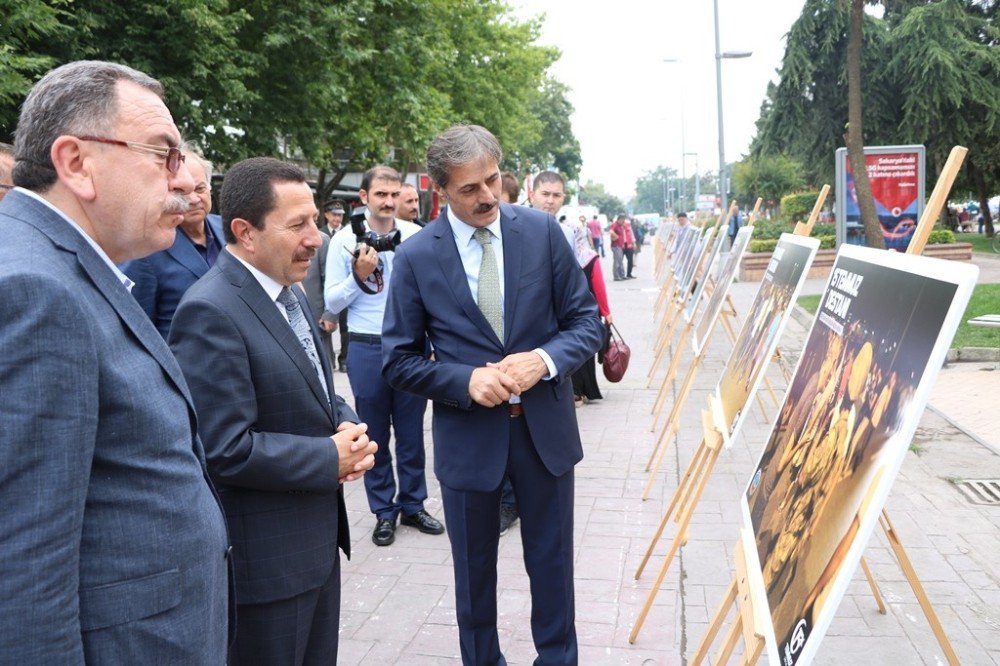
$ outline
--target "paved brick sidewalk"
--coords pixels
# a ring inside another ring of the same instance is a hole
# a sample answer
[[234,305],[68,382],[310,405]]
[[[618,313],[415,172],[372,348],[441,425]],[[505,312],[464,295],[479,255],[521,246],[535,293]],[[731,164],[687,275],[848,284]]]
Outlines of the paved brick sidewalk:
[[[601,380],[605,398],[577,411],[586,457],[576,470],[576,570],[577,624],[581,664],[684,664],[693,653],[733,571],[732,548],[739,525],[738,502],[769,429],[756,406],[735,446],[722,456],[693,519],[688,542],[673,565],[635,646],[626,640],[668,542],[663,540],[641,581],[632,577],[653,531],[700,437],[699,413],[730,349],[722,333],[716,335],[683,413],[682,428],[666,459],[651,500],[639,499],[647,477],[643,470],[653,442],[650,411],[656,391],[645,388],[655,330],[651,314],[657,293],[652,278],[652,252],[649,246],[638,256],[637,280],[607,283],[616,322],[634,351],[627,379],[615,386]],[[970,504],[949,482],[956,478],[1000,478],[1000,456],[935,412],[928,409],[887,505],[896,526],[963,664],[1000,664],[1000,508]],[[355,557],[343,567],[340,664],[459,664],[451,560],[446,536],[428,536],[400,526],[394,546],[377,549],[369,538],[374,525],[361,483],[352,483],[347,493]],[[888,601],[889,613],[881,617],[860,574],[852,584],[825,639],[818,664],[929,664],[946,663],[924,618],[879,532],[865,553]],[[500,643],[510,664],[530,664],[535,656],[529,629],[530,597],[521,559],[520,535],[516,527],[500,540]],[[427,409],[429,511],[443,519],[438,487],[434,476]],[[780,344],[788,356],[801,347],[807,329],[792,321]],[[736,283],[731,290],[738,310],[744,314],[758,285]],[[988,395],[995,399],[996,375],[983,371],[974,379],[994,380]],[[345,374],[336,375],[338,391],[350,398]],[[785,384],[774,367],[769,375],[777,387]],[[945,368],[940,386],[953,370]],[[610,275],[610,254],[604,269]]]

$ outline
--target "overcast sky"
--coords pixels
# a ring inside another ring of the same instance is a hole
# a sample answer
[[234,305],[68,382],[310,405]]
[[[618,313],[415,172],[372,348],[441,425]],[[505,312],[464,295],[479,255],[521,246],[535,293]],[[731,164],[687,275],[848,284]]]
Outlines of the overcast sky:
[[[637,177],[661,164],[681,170],[682,152],[697,153],[686,158],[684,166],[688,175],[694,172],[696,158],[699,172],[719,169],[713,6],[711,0],[613,0],[599,4],[574,0],[510,0],[518,17],[545,15],[541,43],[558,47],[563,56],[552,68],[554,76],[572,88],[570,99],[574,106],[573,128],[582,148],[583,165],[581,181],[595,180],[623,199],[631,198]],[[802,9],[804,0],[771,0],[765,3],[742,0],[719,0],[721,51],[753,51],[749,58],[722,61],[725,153],[727,161],[737,160],[748,150],[768,81],[774,80],[784,52],[785,36]],[[664,58],[680,62],[663,63]]]

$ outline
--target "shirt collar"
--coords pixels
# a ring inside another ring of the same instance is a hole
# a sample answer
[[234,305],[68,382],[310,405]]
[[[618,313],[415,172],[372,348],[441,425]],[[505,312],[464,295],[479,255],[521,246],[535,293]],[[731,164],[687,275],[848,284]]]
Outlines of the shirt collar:
[[[449,223],[456,238],[463,245],[468,245],[472,238],[476,228],[459,219],[453,212],[449,205],[447,212]],[[502,241],[499,206],[495,220],[485,227],[497,238]]]
[[46,206],[57,214],[82,236],[95,251],[102,260],[109,266],[117,278],[125,287],[130,293],[135,283],[118,268],[106,253],[95,240],[88,235],[78,224],[57,207],[34,191],[16,186],[15,190],[23,194],[32,198]]
[[[276,302],[284,286],[269,276],[260,271],[252,265],[234,253],[230,252],[230,254],[245,267],[257,281],[271,300]],[[228,246],[225,251],[229,252]]]

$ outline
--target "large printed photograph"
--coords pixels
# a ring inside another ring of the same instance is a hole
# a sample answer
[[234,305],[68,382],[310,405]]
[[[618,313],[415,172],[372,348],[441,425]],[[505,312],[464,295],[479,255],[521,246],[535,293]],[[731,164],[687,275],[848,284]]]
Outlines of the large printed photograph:
[[797,368],[758,465],[745,493],[743,511],[755,538],[754,556],[773,631],[768,645],[771,662],[789,665],[812,658],[854,571],[904,457],[932,385],[970,295],[978,271],[975,266],[844,245],[835,264]]
[[707,228],[699,239],[688,259],[680,278],[678,296],[680,303],[685,303],[691,293],[694,280],[700,276],[705,257],[710,250],[716,230],[714,226]]
[[[727,260],[720,270],[714,289],[703,311],[700,319],[694,331],[693,344],[695,353],[699,354],[707,343],[707,339],[714,327],[722,308],[724,299],[727,294],[735,276],[739,264],[753,231],[752,225],[740,229],[735,239]],[[720,235],[720,240],[726,237]]]
[[685,317],[688,322],[694,317],[695,311],[701,299],[709,280],[707,279],[724,243],[727,239],[727,235],[719,233],[715,240],[711,249],[708,253],[707,257],[703,256],[702,262],[704,267],[700,272],[700,277],[695,284],[690,285],[693,291],[692,298],[688,301],[685,311]]
[[716,389],[716,423],[728,447],[736,435],[762,379],[782,333],[794,302],[808,273],[819,246],[819,239],[783,234],[775,248],[759,289],[745,319]]

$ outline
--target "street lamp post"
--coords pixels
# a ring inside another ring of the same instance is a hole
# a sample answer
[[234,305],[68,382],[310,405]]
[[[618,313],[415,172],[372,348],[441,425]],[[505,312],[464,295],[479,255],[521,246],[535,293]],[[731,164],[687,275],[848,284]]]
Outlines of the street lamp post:
[[700,197],[700,170],[697,152],[688,152],[684,154],[685,156],[692,155],[695,157],[695,200],[696,204]]
[[718,0],[713,0],[714,8],[715,47],[717,92],[718,139],[719,147],[719,185],[721,211],[723,215],[728,208],[727,191],[725,172],[725,160],[723,118],[722,85],[721,66],[722,59],[748,58],[752,53],[751,51],[728,51],[723,53],[720,48]]

